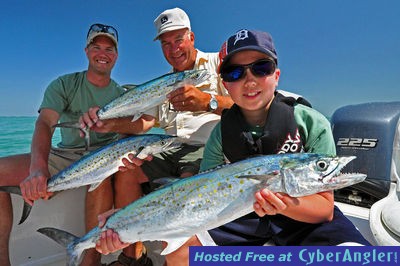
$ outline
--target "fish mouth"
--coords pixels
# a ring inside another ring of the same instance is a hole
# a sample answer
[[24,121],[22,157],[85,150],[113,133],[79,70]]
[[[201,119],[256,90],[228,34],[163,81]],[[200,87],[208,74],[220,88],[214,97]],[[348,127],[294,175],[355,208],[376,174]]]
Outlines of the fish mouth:
[[[329,172],[323,175],[322,180],[323,181],[325,177],[333,175],[336,176],[341,174],[341,172],[340,172],[348,163],[356,158],[356,156],[341,156],[343,157],[339,157],[338,160],[337,166],[334,168]],[[322,161],[323,162],[326,160],[321,160],[318,162]]]
[[328,180],[326,180],[322,179],[323,183],[335,185],[340,185],[344,187],[359,183],[365,180],[367,176],[366,174],[359,173],[355,172],[351,173],[344,173],[340,171],[350,162],[356,158],[356,156],[342,156],[339,158],[339,162],[336,168],[326,175],[324,176],[328,176],[333,173],[336,172],[333,176],[333,177]]
[[359,183],[365,180],[367,176],[366,174],[358,173],[338,173],[340,174],[334,177],[336,183],[346,185],[346,186],[354,184]]
[[165,149],[169,148],[167,149],[173,149],[181,147],[182,143],[182,142],[179,141],[177,137],[176,139],[175,139],[170,142],[165,144],[163,148]]

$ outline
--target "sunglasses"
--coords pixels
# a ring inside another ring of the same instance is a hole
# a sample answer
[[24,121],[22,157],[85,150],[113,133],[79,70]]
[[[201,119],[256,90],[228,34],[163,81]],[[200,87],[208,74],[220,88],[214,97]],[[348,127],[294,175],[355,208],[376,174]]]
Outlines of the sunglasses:
[[223,81],[228,82],[234,82],[239,80],[245,76],[246,69],[249,68],[253,75],[257,77],[261,77],[268,76],[274,73],[276,68],[276,64],[275,61],[268,59],[262,59],[246,65],[229,65],[223,68],[220,73]]
[[108,25],[98,24],[93,24],[89,29],[88,33],[87,34],[87,38],[94,32],[102,32],[107,33],[115,37],[118,42],[118,31],[113,27]]

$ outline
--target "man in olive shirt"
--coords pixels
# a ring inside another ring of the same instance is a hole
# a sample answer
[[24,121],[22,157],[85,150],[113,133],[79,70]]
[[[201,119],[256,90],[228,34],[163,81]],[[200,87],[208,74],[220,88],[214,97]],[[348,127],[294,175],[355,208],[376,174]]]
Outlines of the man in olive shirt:
[[[47,179],[80,158],[86,153],[83,138],[80,137],[79,130],[63,128],[61,130],[61,142],[55,147],[51,147],[51,141],[54,130],[52,126],[59,122],[76,121],[93,106],[102,106],[121,94],[123,90],[111,77],[111,72],[118,57],[118,31],[110,25],[94,24],[89,29],[85,51],[89,63],[87,71],[68,74],[55,79],[47,88],[41,105],[36,123],[31,146],[31,153],[15,155],[10,157],[0,158],[0,186],[20,186],[23,197],[26,202],[32,205],[35,200],[41,199],[47,199],[53,194],[47,191]],[[138,119],[136,123],[130,123],[131,118],[117,120],[113,119],[102,121],[102,126],[91,131],[91,148],[94,149],[116,140],[120,134],[129,134],[138,133],[148,130],[154,124],[153,120]],[[97,215],[111,208],[114,203],[114,197],[110,177],[93,192],[87,193],[85,221],[87,231],[97,225]],[[8,193],[0,192],[0,265],[10,265],[8,245],[13,221],[11,198]],[[118,208],[137,198],[127,199],[130,193],[119,192],[122,189],[129,189],[132,185],[128,183],[136,181],[132,178],[122,178],[132,173],[126,172],[117,172],[114,177],[115,204]],[[101,256],[93,248],[85,256],[82,265],[99,264]]]

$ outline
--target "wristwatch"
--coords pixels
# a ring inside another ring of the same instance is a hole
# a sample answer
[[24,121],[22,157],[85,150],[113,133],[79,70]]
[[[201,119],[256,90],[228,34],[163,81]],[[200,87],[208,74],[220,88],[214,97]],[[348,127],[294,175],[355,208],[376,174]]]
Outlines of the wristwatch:
[[216,95],[210,94],[211,97],[209,103],[209,107],[208,111],[211,112],[215,112],[213,111],[217,110],[218,106],[218,102],[215,96]]

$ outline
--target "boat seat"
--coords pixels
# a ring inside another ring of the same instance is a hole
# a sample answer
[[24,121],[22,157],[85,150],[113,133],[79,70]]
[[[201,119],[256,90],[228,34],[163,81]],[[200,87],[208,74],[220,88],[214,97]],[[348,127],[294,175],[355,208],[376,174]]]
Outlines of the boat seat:
[[396,184],[392,183],[390,191],[388,196],[375,203],[370,210],[370,228],[373,235],[376,241],[379,246],[400,246],[400,221],[398,214],[400,210],[400,201],[399,203],[400,192],[397,191]]
[[400,209],[400,202],[396,202],[393,204],[387,204],[383,209],[381,214],[381,218],[383,223],[390,232],[394,234],[398,237],[400,237],[400,221],[399,217]]

